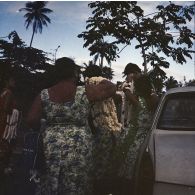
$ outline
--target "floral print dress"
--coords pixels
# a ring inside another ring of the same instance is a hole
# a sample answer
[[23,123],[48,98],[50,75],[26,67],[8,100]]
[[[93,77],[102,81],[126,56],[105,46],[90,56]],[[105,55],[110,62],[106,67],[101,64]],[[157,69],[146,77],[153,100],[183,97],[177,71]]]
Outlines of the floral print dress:
[[85,88],[80,85],[77,89],[74,101],[65,103],[58,103],[52,102],[49,98],[48,90],[44,89],[41,93],[41,96],[44,113],[47,123],[45,131],[44,129],[43,138],[44,151],[46,162],[46,166],[47,174],[46,178],[43,182],[42,192],[39,194],[43,194],[45,189],[45,194],[60,195],[86,195],[90,194],[91,186],[90,176],[91,154],[91,133],[88,127],[87,121],[89,104],[87,98],[85,94]]
[[145,100],[143,98],[139,98],[139,105],[135,110],[134,108],[133,116],[134,116],[128,128],[128,133],[122,141],[121,145],[119,148],[118,155],[118,159],[120,156],[121,162],[122,160],[121,167],[119,168],[119,172],[118,175],[123,178],[132,179],[134,172],[135,165],[138,153],[140,148],[144,141],[149,130],[151,126],[153,115],[148,109],[147,109]]

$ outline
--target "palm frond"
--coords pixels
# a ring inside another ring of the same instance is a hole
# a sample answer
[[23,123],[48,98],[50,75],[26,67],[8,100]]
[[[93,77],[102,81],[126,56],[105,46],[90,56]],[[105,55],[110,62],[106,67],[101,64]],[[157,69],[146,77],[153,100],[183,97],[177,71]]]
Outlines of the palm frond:
[[54,12],[50,9],[46,8],[42,8],[41,11],[41,13],[49,13]]
[[51,23],[51,21],[49,17],[46,14],[53,12],[52,10],[45,7],[46,6],[48,2],[44,1],[36,1],[32,2],[28,2],[24,5],[27,7],[19,9],[19,11],[23,11],[27,13],[24,16],[25,19],[26,17],[25,24],[27,30],[31,24],[33,29],[33,34],[31,40],[31,46],[34,34],[35,33],[39,32],[42,33],[43,26],[47,26],[47,23]]

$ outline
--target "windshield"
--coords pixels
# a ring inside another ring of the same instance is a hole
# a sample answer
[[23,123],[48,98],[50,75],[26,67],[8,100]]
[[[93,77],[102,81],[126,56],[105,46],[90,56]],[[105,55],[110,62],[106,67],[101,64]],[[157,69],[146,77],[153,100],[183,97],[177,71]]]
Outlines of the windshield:
[[169,95],[166,100],[159,119],[158,125],[157,125],[159,129],[176,130],[194,130],[195,132],[195,92],[191,93],[187,92],[189,93],[178,93],[173,95]]

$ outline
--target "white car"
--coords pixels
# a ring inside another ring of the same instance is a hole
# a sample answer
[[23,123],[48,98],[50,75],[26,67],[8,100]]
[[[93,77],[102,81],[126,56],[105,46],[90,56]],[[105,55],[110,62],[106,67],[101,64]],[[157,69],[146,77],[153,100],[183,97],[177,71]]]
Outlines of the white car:
[[154,117],[154,120],[150,131],[142,147],[138,158],[136,171],[135,174],[135,194],[150,195],[195,195],[195,87],[181,87],[172,89],[165,93],[160,102]]

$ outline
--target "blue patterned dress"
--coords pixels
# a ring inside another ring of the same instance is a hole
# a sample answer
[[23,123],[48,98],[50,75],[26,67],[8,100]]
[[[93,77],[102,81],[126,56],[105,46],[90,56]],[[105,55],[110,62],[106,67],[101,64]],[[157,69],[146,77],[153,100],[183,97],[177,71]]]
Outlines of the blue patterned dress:
[[44,113],[47,123],[46,128],[43,134],[44,153],[45,153],[47,176],[42,182],[41,186],[42,185],[40,194],[62,195],[86,195],[91,194],[91,182],[90,173],[92,161],[91,152],[91,133],[88,127],[87,119],[88,115],[89,107],[89,103],[86,96],[84,87],[77,87],[75,98],[73,102],[63,103],[58,103],[52,102],[49,98],[48,91],[49,90],[45,89],[41,92],[41,96]]

